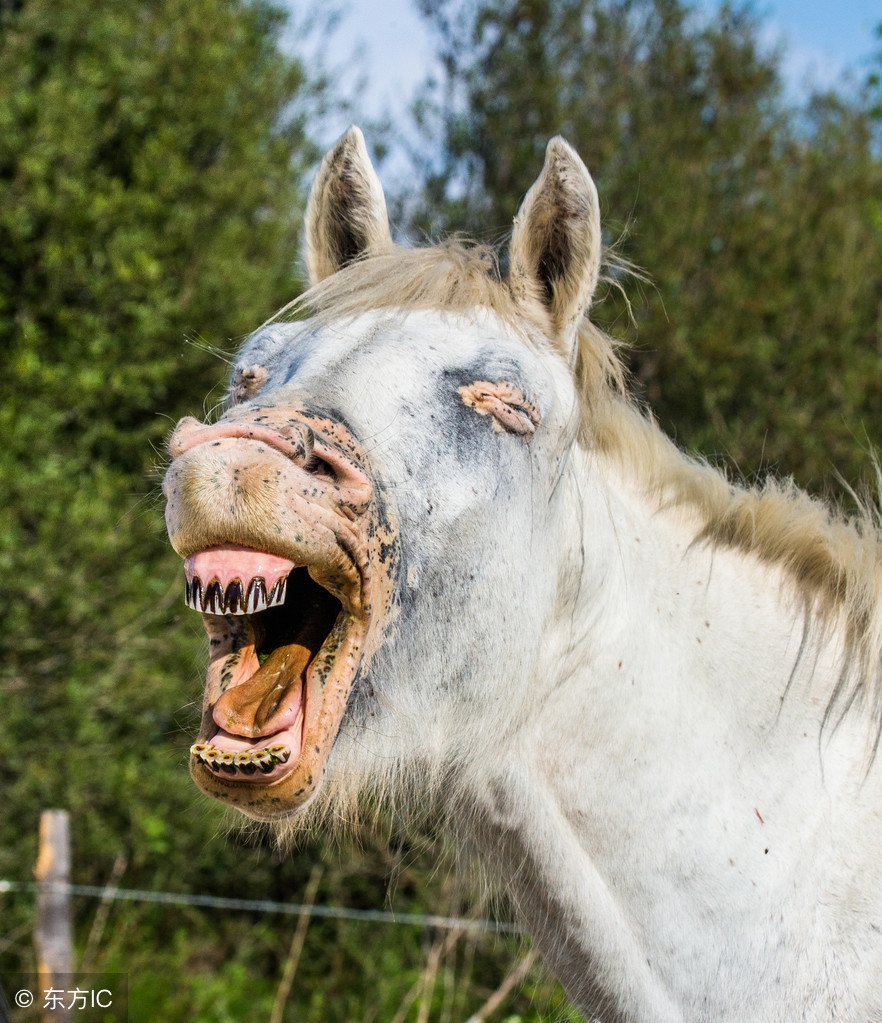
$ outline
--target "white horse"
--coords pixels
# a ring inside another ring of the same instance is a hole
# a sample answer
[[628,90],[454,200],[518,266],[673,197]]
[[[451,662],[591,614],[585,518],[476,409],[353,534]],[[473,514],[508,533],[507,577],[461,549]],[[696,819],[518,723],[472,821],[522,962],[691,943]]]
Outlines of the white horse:
[[201,732],[191,754],[192,777],[205,792],[286,833],[294,822],[346,819],[365,792],[403,815],[431,807],[486,863],[572,1000],[590,1020],[650,1022],[882,1021],[882,839],[880,535],[869,514],[845,521],[786,483],[742,490],[705,464],[681,454],[624,394],[614,346],[585,318],[600,273],[601,231],[595,186],[576,153],[561,138],[550,142],[544,168],[517,215],[506,259],[478,246],[401,250],[391,242],[383,193],[355,128],[328,154],[314,186],[307,217],[308,264],[313,287],[296,307],[306,322],[271,321],[246,341],[235,370],[228,410],[213,426],[184,418],[173,435],[166,486],[170,541],[187,562],[187,603],[203,612],[211,653]]

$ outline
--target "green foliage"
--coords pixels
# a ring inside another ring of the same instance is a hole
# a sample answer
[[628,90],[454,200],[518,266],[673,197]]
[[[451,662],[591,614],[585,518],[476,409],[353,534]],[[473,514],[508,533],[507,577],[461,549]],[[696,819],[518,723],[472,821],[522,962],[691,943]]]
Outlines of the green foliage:
[[[276,45],[283,19],[272,7],[235,0],[165,1],[144,5],[112,0],[95,11],[82,3],[29,0],[18,9],[4,7],[0,22],[0,180],[4,192],[0,225],[0,340],[9,369],[2,382],[2,406],[25,446],[41,445],[40,456],[61,457],[74,447],[85,469],[100,461],[130,472],[142,470],[144,439],[160,443],[166,426],[153,418],[157,409],[173,410],[211,380],[206,359],[194,371],[192,358],[180,361],[181,339],[187,330],[241,332],[291,292],[301,198],[298,172],[315,157],[302,125],[311,89],[300,64],[282,56]],[[20,406],[46,395],[56,412],[51,421],[22,419]]]
[[[292,901],[300,897],[316,861],[326,860],[318,901],[359,908],[383,906],[392,863],[384,843],[339,860],[316,845],[284,858],[257,839],[226,835],[222,810],[199,795],[188,778],[186,749],[198,717],[206,650],[200,618],[182,606],[183,574],[164,537],[155,467],[174,419],[195,410],[223,374],[213,350],[253,328],[300,288],[295,266],[304,199],[303,174],[318,156],[304,126],[328,99],[327,86],[278,47],[284,18],[267,3],[233,0],[153,0],[149,3],[27,0],[0,4],[0,475],[0,562],[5,616],[0,645],[0,758],[4,807],[0,820],[0,878],[27,882],[33,874],[39,813],[52,806],[71,812],[74,882],[103,885],[118,865],[122,887]],[[269,1019],[298,921],[289,917],[115,901],[105,919],[95,899],[75,898],[77,958],[82,967],[128,974],[131,1023],[152,1020],[243,1021]],[[431,1019],[465,1018],[492,991],[518,954],[518,942],[462,938],[439,958],[431,987],[421,981],[437,937],[414,928],[321,919],[309,928],[284,1019],[306,1023],[391,1020],[403,1004],[408,1020],[431,1008]],[[33,967],[31,893],[0,894],[0,969]],[[421,867],[398,868],[398,911],[446,911],[452,896]],[[515,1006],[525,1020],[539,1020],[529,1000],[561,1002],[558,988],[537,976]]]
[[150,476],[173,417],[196,407],[220,375],[216,358],[184,341],[197,331],[214,345],[253,326],[294,293],[303,170],[317,155],[302,123],[325,87],[277,47],[284,17],[268,4],[229,0],[159,0],[145,5],[112,0],[95,7],[72,0],[0,4],[0,469],[4,498],[0,512],[0,561],[5,617],[0,646],[0,684],[4,720],[0,748],[5,812],[0,819],[0,877],[28,878],[39,812],[52,805],[72,810],[79,882],[102,881],[118,853],[127,855],[130,881],[152,887],[197,882],[214,871],[204,848],[217,825],[217,815],[192,815],[195,799],[179,752],[198,697],[197,660],[202,644],[199,624],[181,616],[179,566],[168,550]]
[[[436,30],[445,71],[444,87],[424,92],[416,112],[428,136],[443,139],[443,158],[428,167],[423,202],[414,219],[419,230],[455,229],[492,235],[504,231],[540,166],[546,139],[560,132],[577,147],[597,179],[610,244],[624,233],[619,251],[647,271],[651,283],[640,296],[629,281],[637,330],[632,366],[637,387],[662,423],[684,443],[709,453],[723,452],[749,474],[768,465],[794,474],[806,486],[823,489],[836,469],[853,481],[868,467],[867,449],[882,411],[882,265],[880,127],[870,88],[857,98],[835,95],[814,97],[804,110],[790,107],[782,92],[779,55],[759,46],[759,25],[748,11],[727,7],[711,22],[681,0],[423,0],[420,8]],[[615,291],[595,308],[595,317],[615,334],[626,329],[628,314]]]

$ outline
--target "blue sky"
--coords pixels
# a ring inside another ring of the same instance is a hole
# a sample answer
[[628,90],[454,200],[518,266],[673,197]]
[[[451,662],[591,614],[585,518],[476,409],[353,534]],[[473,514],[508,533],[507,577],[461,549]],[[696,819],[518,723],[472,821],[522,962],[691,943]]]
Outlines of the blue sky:
[[776,37],[783,37],[790,53],[788,70],[798,77],[800,72],[830,81],[844,67],[861,67],[861,63],[878,50],[882,44],[873,34],[874,28],[882,22],[882,5],[876,0],[771,0],[756,6]]
[[[341,0],[343,17],[326,56],[330,63],[352,68],[352,56],[361,48],[361,65],[367,77],[367,89],[358,95],[369,113],[378,113],[384,105],[394,112],[403,110],[416,85],[423,79],[432,62],[431,42],[423,23],[415,12],[412,0]],[[836,79],[842,70],[850,67],[860,70],[862,63],[882,45],[873,36],[873,28],[882,21],[882,6],[878,0],[756,0],[755,8],[763,18],[769,42],[783,40],[787,46],[786,72],[795,89],[805,82],[828,83]],[[713,9],[717,0],[703,0],[703,6]]]

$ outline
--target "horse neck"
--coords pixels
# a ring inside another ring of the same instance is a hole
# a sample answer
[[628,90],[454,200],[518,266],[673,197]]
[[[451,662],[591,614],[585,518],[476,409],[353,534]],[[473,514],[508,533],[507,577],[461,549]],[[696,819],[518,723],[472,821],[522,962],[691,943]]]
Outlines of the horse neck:
[[[583,1007],[608,1005],[609,1019],[698,1019],[683,1007],[692,996],[709,1004],[730,985],[763,984],[764,942],[790,942],[806,956],[822,955],[823,941],[812,932],[817,891],[843,868],[830,834],[847,848],[868,819],[865,804],[867,719],[857,712],[824,735],[825,708],[842,672],[845,645],[835,626],[818,630],[784,571],[737,552],[699,544],[700,523],[683,513],[663,510],[611,466],[578,454],[569,478],[570,499],[557,619],[544,650],[530,720],[479,780],[478,842],[500,860],[515,902],[574,1000]],[[734,1019],[722,1004],[706,1018]],[[770,925],[771,907],[781,907],[781,922]],[[719,949],[731,948],[731,960],[720,965]],[[798,883],[807,893],[804,905],[792,892]],[[878,770],[872,785],[881,798]],[[615,977],[629,978],[618,990]]]

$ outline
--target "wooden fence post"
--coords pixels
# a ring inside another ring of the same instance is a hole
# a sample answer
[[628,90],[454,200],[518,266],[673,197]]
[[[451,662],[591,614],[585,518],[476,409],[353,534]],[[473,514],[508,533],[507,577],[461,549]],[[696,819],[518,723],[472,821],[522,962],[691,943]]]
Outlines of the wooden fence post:
[[67,989],[73,969],[73,945],[69,892],[59,886],[69,885],[71,860],[70,849],[69,816],[66,810],[48,810],[41,813],[39,833],[39,851],[35,872],[38,885],[35,928],[34,933],[40,984],[40,1004],[44,1005],[42,1023],[68,1023],[72,1018],[72,1011],[60,1004],[44,1003],[42,993],[52,988]]

